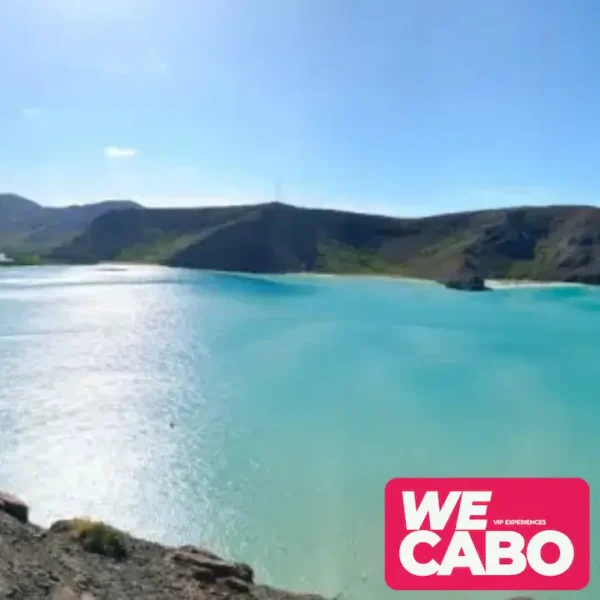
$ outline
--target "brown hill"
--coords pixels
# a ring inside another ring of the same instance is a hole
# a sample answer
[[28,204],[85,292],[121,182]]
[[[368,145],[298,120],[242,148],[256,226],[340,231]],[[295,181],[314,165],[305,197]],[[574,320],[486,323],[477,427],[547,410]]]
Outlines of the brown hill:
[[413,219],[404,219],[329,210],[307,209],[276,203],[262,205],[191,209],[151,209],[110,212],[95,219],[85,231],[71,242],[54,250],[49,256],[55,260],[78,262],[121,260],[145,261],[193,268],[262,273],[278,273],[308,271],[342,273],[380,273],[446,280],[464,274],[495,278],[573,281],[600,283],[600,209],[582,206],[525,207],[460,213]]

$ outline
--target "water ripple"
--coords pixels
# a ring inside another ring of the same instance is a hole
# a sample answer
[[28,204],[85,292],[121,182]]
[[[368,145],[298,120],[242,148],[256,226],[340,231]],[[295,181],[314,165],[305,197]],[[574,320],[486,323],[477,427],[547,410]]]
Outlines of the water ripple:
[[[203,273],[128,265],[123,272],[94,267],[14,269],[0,277],[0,484],[30,501],[33,519],[43,523],[74,514],[91,515],[168,543],[200,543],[256,565],[259,577],[274,584],[332,595],[349,586],[347,598],[393,598],[381,580],[381,499],[386,480],[397,475],[571,475],[600,483],[596,422],[598,385],[595,373],[600,323],[591,316],[600,309],[599,293],[589,289],[505,290],[483,295],[449,293],[440,287],[381,280]],[[435,594],[447,598],[506,598],[506,594]],[[599,594],[595,583],[586,591],[561,596],[584,599]]]

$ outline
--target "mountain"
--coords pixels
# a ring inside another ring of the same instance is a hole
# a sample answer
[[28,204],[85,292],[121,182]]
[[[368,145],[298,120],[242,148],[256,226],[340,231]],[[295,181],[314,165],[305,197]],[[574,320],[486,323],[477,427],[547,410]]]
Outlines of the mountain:
[[50,253],[51,259],[71,262],[122,261],[144,261],[182,267],[261,273],[278,273],[308,271],[340,273],[383,273],[449,281],[457,277],[519,278],[600,283],[600,209],[587,206],[524,207],[448,214],[423,218],[406,219],[338,211],[300,208],[279,203],[259,205],[192,209],[154,209],[113,211],[98,216],[83,233]]
[[0,232],[8,231],[12,229],[23,227],[33,219],[37,218],[43,210],[40,205],[32,201],[17,195],[11,194],[0,194]]
[[112,210],[139,208],[138,204],[128,201],[107,201],[88,205],[61,207],[45,207],[30,200],[14,194],[0,194],[0,252],[12,253],[19,252],[46,252],[58,245],[64,244],[83,231],[95,218]]

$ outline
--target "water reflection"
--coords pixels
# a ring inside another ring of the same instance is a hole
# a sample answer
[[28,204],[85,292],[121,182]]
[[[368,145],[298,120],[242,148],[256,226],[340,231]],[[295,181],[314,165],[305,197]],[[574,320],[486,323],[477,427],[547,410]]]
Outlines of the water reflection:
[[[91,268],[19,270],[0,279],[0,486],[23,496],[32,506],[32,520],[43,522],[83,513],[170,543],[202,543],[256,565],[259,578],[282,586],[334,595],[345,589],[344,599],[396,597],[382,584],[382,493],[391,476],[571,475],[598,482],[597,381],[594,372],[600,322],[591,319],[581,297],[543,303],[529,291],[473,298],[431,287],[381,282],[280,277],[260,278],[149,268],[106,271]],[[403,594],[404,599],[488,599],[507,600],[507,593]],[[536,594],[535,599],[592,598],[595,587],[580,593]],[[599,307],[598,295],[587,294],[585,302]]]

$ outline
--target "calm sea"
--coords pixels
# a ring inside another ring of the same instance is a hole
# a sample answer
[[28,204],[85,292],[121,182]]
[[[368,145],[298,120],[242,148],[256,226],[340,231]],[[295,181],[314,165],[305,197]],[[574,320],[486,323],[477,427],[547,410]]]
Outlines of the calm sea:
[[[360,278],[277,277],[261,278],[133,266],[119,271],[96,267],[3,269],[0,274],[0,488],[19,494],[32,505],[31,519],[45,525],[63,516],[89,515],[162,542],[204,544],[222,553],[254,564],[260,578],[275,585],[333,595],[347,588],[347,599],[396,598],[383,584],[383,488],[392,476],[582,476],[595,488],[600,482],[600,290],[583,287],[523,288],[478,295],[452,292],[435,285]],[[590,588],[573,594],[533,594],[534,598],[599,598],[597,551]],[[511,594],[438,594],[400,595],[404,598],[507,598]]]

